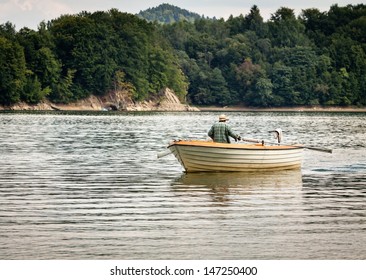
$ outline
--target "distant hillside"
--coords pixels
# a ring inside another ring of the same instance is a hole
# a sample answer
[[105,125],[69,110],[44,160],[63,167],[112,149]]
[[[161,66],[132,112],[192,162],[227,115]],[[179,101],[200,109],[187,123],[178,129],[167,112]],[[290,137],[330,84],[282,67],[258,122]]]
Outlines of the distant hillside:
[[156,21],[163,24],[169,24],[174,23],[180,21],[184,21],[193,22],[197,19],[203,18],[199,14],[191,12],[187,10],[168,4],[162,4],[154,8],[150,8],[146,10],[140,12],[137,16],[151,22]]

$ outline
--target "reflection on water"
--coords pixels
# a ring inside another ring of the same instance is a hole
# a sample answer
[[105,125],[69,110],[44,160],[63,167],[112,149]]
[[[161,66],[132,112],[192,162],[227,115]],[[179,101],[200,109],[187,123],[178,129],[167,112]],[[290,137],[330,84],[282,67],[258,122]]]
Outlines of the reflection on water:
[[205,139],[207,130],[217,118],[216,113],[185,113],[68,114],[0,114],[0,259],[366,259],[366,145],[364,139],[366,132],[366,114],[247,113],[232,113],[230,117],[231,126],[244,129],[239,133],[250,138],[265,138],[268,131],[281,126],[287,141],[334,148],[333,155],[306,150],[302,169],[260,173],[185,173],[172,154],[157,161],[156,154],[163,151],[170,139],[181,138]]
[[230,188],[230,187],[243,189],[274,188],[301,188],[302,182],[301,171],[299,168],[294,170],[285,170],[273,172],[270,171],[266,172],[227,172],[207,173],[203,172],[199,173],[184,173],[176,182],[183,185],[194,186],[206,186],[210,188]]
[[237,200],[236,196],[240,195],[253,196],[267,192],[272,192],[273,194],[283,196],[284,194],[295,193],[300,194],[302,185],[301,169],[293,170],[286,170],[274,172],[241,172],[209,173],[205,172],[199,173],[185,173],[177,180],[172,184],[174,192],[185,192],[189,195],[206,190],[211,196],[215,202],[230,202],[230,200]]

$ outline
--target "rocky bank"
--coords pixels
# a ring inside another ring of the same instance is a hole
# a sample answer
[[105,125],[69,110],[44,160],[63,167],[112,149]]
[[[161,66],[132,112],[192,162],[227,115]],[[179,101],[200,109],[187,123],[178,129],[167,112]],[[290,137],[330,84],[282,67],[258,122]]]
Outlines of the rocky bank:
[[40,110],[44,111],[51,110],[80,111],[105,111],[109,110],[122,111],[199,111],[199,109],[182,103],[173,91],[168,88],[166,88],[161,91],[153,98],[146,101],[136,102],[125,92],[111,92],[101,97],[93,95],[73,103],[65,104],[59,104],[53,103],[47,100],[35,105],[28,104],[23,102],[18,103],[11,106],[0,106],[0,110]]

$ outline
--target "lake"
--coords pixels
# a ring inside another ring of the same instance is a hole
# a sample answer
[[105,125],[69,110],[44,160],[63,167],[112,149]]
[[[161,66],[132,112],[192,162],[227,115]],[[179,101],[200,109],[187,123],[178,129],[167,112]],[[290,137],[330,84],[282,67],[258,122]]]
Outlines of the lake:
[[238,173],[186,174],[172,154],[157,160],[157,154],[163,151],[171,139],[206,139],[209,128],[218,118],[219,112],[135,113],[53,113],[8,113],[2,112],[0,119],[0,259],[193,259],[366,259],[366,113],[264,112],[228,112],[231,127],[243,137],[274,140],[269,131],[280,127],[284,131],[284,143],[296,143],[334,149],[332,154],[305,149],[302,170],[258,173]]

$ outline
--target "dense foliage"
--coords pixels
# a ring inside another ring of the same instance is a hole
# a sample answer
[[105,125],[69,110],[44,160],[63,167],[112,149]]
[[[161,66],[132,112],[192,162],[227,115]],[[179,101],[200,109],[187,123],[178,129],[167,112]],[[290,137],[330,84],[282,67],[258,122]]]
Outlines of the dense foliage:
[[180,56],[180,63],[190,82],[188,99],[195,104],[204,105],[227,105],[240,103],[245,105],[266,107],[271,106],[334,105],[344,106],[351,105],[366,106],[366,5],[340,7],[333,5],[328,12],[321,12],[316,9],[303,10],[302,14],[296,18],[292,9],[282,7],[277,10],[268,22],[264,22],[257,7],[253,6],[249,14],[245,16],[231,17],[227,20],[212,20],[200,19],[193,24],[182,22],[163,27],[164,35],[178,52]]
[[164,87],[172,88],[183,101],[187,91],[187,81],[179,66],[173,51],[166,40],[162,38],[157,26],[135,16],[112,9],[107,12],[83,13],[76,15],[65,15],[46,24],[42,22],[37,31],[24,28],[17,32],[10,22],[0,26],[0,104],[10,104],[21,101],[32,103],[37,103],[46,96],[52,101],[66,103],[83,98],[91,94],[102,95],[111,90],[124,90],[129,92],[135,100],[144,100],[152,94],[156,94]]
[[168,4],[162,4],[157,7],[152,8],[142,11],[138,14],[139,17],[151,22],[157,22],[163,24],[170,24],[175,23],[181,21],[185,21],[193,23],[196,20],[202,18],[199,14],[191,12],[187,10]]
[[314,9],[307,9],[297,18],[292,9],[283,7],[277,10],[268,21],[264,22],[257,7],[253,6],[247,15],[218,20],[201,17],[194,22],[182,21],[171,24],[152,23],[130,14],[122,13],[114,9],[107,12],[83,13],[76,15],[65,15],[48,23],[41,23],[37,31],[24,28],[17,32],[11,23],[0,24],[0,104],[11,104],[21,101],[36,103],[46,97],[53,101],[65,103],[85,97],[92,93],[101,95],[111,90],[124,90],[130,92],[134,100],[142,100],[152,96],[165,87],[171,87],[183,101],[186,97],[195,105],[244,105],[265,107],[276,106],[329,105],[333,106],[366,105],[366,5],[340,7],[334,4],[327,13]]

